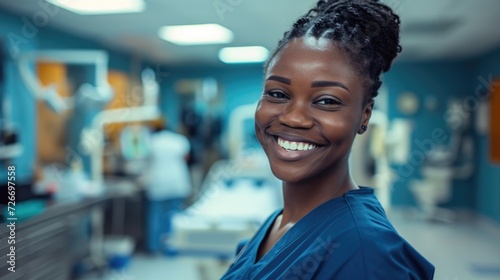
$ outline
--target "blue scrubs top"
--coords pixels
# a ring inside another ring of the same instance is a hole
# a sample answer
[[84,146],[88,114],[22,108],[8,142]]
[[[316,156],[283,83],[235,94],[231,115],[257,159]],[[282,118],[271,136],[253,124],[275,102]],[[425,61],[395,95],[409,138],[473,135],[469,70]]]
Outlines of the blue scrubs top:
[[318,279],[358,280],[381,279],[385,280],[390,279],[404,280],[409,279],[433,279],[434,271],[434,266],[423,257],[406,241],[398,234],[387,218],[383,209],[375,196],[372,188],[363,187],[357,190],[350,191],[339,197],[330,200],[320,205],[305,216],[286,232],[281,238],[260,260],[256,261],[259,246],[270,230],[277,216],[281,214],[282,210],[274,212],[240,252],[222,279],[226,280],[231,279],[239,280],[250,279],[285,279],[289,280]]

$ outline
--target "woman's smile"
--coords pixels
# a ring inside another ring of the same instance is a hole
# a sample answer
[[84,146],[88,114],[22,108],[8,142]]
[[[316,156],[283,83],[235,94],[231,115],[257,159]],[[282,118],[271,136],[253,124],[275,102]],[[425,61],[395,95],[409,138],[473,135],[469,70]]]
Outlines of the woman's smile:
[[272,152],[276,153],[276,157],[282,160],[287,161],[296,161],[304,159],[311,156],[318,152],[320,146],[315,144],[301,141],[297,141],[287,140],[286,138],[278,137],[272,137]]
[[284,149],[288,151],[307,151],[315,149],[317,146],[311,143],[297,142],[293,141],[289,141],[278,136],[277,141],[278,145],[279,145]]

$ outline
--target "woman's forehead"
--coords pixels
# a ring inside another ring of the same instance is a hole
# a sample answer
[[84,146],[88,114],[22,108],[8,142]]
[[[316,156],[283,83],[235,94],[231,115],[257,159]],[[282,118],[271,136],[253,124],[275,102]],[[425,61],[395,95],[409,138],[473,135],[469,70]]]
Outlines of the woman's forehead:
[[355,74],[354,68],[351,64],[346,52],[341,49],[328,39],[311,37],[305,37],[303,38],[295,38],[289,41],[279,53],[270,61],[269,66],[266,72],[266,76],[275,71],[286,71],[298,68],[303,70],[314,69],[318,71],[331,72],[337,72],[339,71],[350,74]]

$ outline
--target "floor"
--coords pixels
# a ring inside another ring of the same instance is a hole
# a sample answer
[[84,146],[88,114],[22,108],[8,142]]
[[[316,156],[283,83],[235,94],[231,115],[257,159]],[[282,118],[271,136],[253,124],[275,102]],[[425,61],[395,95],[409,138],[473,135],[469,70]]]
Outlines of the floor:
[[482,218],[467,216],[454,223],[426,222],[409,213],[397,213],[390,218],[398,231],[407,240],[436,267],[435,280],[500,280],[500,226]]
[[229,263],[222,263],[218,260],[208,259],[192,258],[188,257],[174,258],[162,256],[135,255],[128,268],[123,271],[108,271],[104,276],[88,275],[78,280],[155,280],[159,279],[172,280],[214,280],[219,279],[229,265]]
[[[390,217],[394,225],[401,235],[406,239],[423,255],[436,266],[435,280],[500,280],[500,226],[482,219],[474,218],[464,218],[455,223],[427,222],[410,212],[406,211],[393,211]],[[207,280],[218,279],[228,265],[214,260],[206,259],[202,260],[190,258],[169,258],[160,256],[154,257],[139,255],[133,258],[128,269],[124,272],[111,272],[103,277],[88,276],[81,280],[151,280],[156,279],[189,280]]]

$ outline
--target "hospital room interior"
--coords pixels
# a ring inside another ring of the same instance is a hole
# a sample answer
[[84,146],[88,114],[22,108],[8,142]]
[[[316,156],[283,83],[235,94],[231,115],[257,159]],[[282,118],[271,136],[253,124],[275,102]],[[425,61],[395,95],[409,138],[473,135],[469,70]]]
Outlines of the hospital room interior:
[[[275,178],[255,134],[254,115],[263,88],[263,64],[292,22],[316,4],[316,0],[212,0],[208,1],[132,0],[122,1],[0,0],[0,179],[0,279],[75,279],[79,280],[120,279],[164,279],[205,280],[220,279],[234,259],[239,242],[250,239],[267,217],[283,206],[281,181]],[[500,280],[500,61],[500,2],[496,0],[384,0],[401,18],[401,42],[403,50],[383,79],[366,134],[356,136],[350,155],[351,175],[358,186],[371,186],[396,231],[436,267],[435,280]]]

